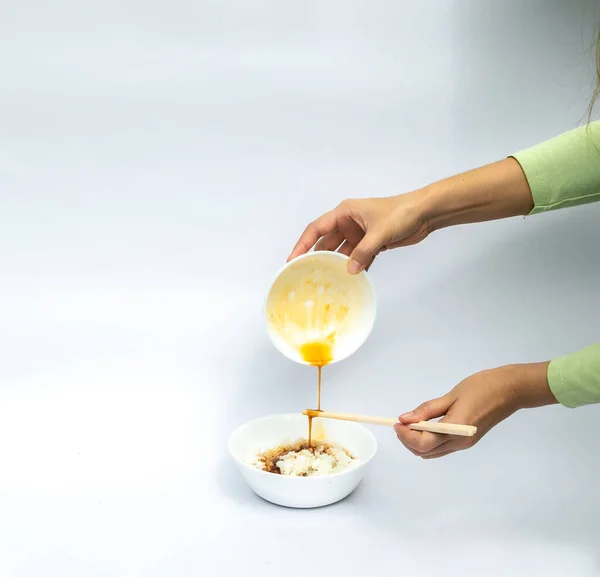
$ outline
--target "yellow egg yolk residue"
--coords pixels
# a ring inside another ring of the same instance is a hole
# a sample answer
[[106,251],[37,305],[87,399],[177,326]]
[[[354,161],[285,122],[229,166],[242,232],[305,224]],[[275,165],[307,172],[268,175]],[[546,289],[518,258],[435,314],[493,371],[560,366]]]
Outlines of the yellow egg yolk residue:
[[[332,360],[332,341],[330,335],[335,333],[336,337],[348,330],[354,319],[351,310],[354,300],[353,294],[341,279],[333,278],[331,271],[322,271],[316,270],[311,272],[309,277],[299,281],[295,278],[288,284],[282,284],[269,298],[267,312],[271,326],[285,342],[298,350],[302,347],[306,347],[305,360],[311,364],[326,364]],[[322,343],[325,349],[330,348],[329,355],[326,350],[318,351],[318,343]]]

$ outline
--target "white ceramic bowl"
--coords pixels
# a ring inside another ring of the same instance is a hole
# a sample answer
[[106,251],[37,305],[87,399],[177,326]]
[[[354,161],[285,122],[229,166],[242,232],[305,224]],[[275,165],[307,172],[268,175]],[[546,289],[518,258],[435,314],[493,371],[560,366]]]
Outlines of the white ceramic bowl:
[[286,357],[301,364],[312,364],[303,358],[300,351],[302,346],[309,342],[323,342],[334,332],[331,363],[345,359],[356,351],[367,339],[373,327],[376,314],[376,299],[374,290],[367,273],[363,271],[357,275],[350,275],[346,269],[348,257],[336,252],[318,251],[305,254],[289,262],[278,272],[266,300],[265,311],[268,334],[276,348]]
[[366,467],[377,451],[377,442],[372,433],[362,425],[353,422],[318,419],[314,419],[313,427],[318,426],[325,434],[325,440],[338,444],[352,453],[362,463],[350,469],[329,475],[305,477],[297,477],[274,474],[257,469],[248,463],[257,453],[307,437],[307,417],[301,414],[284,414],[265,417],[251,421],[237,428],[232,434],[229,441],[229,449],[243,476],[255,493],[269,502],[283,506],[297,508],[312,508],[330,505],[348,496],[358,485],[362,479]]

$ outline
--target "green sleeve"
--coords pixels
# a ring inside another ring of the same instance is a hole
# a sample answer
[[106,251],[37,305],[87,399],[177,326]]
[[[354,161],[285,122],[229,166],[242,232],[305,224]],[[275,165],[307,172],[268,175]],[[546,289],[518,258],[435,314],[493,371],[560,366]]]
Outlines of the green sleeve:
[[596,121],[520,152],[511,156],[520,163],[528,181],[534,201],[534,207],[531,214],[593,202],[600,201],[600,121]]
[[[534,202],[534,207],[531,214],[593,202],[600,201],[600,120],[566,133],[528,149],[512,155],[520,164],[528,181]],[[548,380],[551,391],[559,402],[565,406],[573,408],[588,404],[600,403],[600,343],[575,353],[554,359],[548,366]]]
[[572,408],[595,403],[600,403],[600,343],[572,354],[557,358],[550,362],[548,369],[548,382],[551,390],[556,399],[563,405]]

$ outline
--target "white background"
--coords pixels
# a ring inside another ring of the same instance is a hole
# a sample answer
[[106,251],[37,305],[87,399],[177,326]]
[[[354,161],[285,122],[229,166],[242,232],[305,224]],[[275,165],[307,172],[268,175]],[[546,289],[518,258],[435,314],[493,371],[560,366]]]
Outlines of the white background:
[[[591,46],[597,4],[594,0],[317,1],[95,0],[6,0],[0,8],[0,569],[2,577],[165,577],[233,575],[363,575],[587,577],[600,574],[600,461],[596,407],[573,411],[557,407],[518,414],[495,429],[473,450],[435,461],[421,461],[400,447],[392,431],[374,428],[381,448],[363,485],[346,501],[322,510],[292,511],[261,502],[245,485],[228,456],[225,443],[232,428],[252,418],[314,405],[315,374],[279,355],[267,339],[262,318],[262,302],[273,276],[307,222],[347,197],[396,194],[500,158],[576,126],[584,119],[593,79]],[[370,340],[350,359],[325,371],[324,405],[332,409],[393,416],[446,391],[471,372],[505,363],[545,360],[600,340],[599,205],[543,216],[441,231],[420,246],[384,255],[372,270],[380,313]]]

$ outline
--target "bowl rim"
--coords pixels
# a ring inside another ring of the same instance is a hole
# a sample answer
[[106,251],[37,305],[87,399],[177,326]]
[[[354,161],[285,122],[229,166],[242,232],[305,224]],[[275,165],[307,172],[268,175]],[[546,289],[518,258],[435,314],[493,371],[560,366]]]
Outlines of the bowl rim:
[[[299,256],[282,265],[273,278],[266,295],[263,306],[263,314],[269,339],[277,350],[285,357],[301,365],[311,366],[311,364],[305,361],[290,357],[278,346],[276,341],[272,335],[272,330],[268,321],[267,311],[269,298],[273,287],[281,275],[289,268],[298,262],[307,258],[312,257],[326,255],[346,261],[348,261],[349,257],[339,252],[326,250],[320,251],[311,250]],[[353,355],[368,339],[373,330],[377,314],[377,298],[374,285],[369,275],[366,270],[362,270],[358,275],[363,275],[367,282],[372,298],[372,305],[373,311],[363,341],[359,347],[349,355],[330,361],[327,365],[332,365]]]
[[243,428],[254,423],[271,418],[307,417],[301,413],[280,413],[282,414],[267,415],[253,419],[242,424],[235,428],[231,433],[228,440],[228,450],[234,461],[248,470],[273,478],[274,474],[277,478],[287,479],[283,482],[293,482],[294,480],[301,479],[305,482],[312,482],[319,480],[335,478],[350,474],[365,467],[378,453],[378,443],[376,438],[368,428],[359,423],[348,421],[342,421],[364,431],[373,443],[373,452],[366,460],[362,460],[357,466],[338,472],[325,475],[317,475],[304,477],[288,475],[278,475],[256,468],[239,458],[234,452],[232,448],[232,442],[235,435]]

